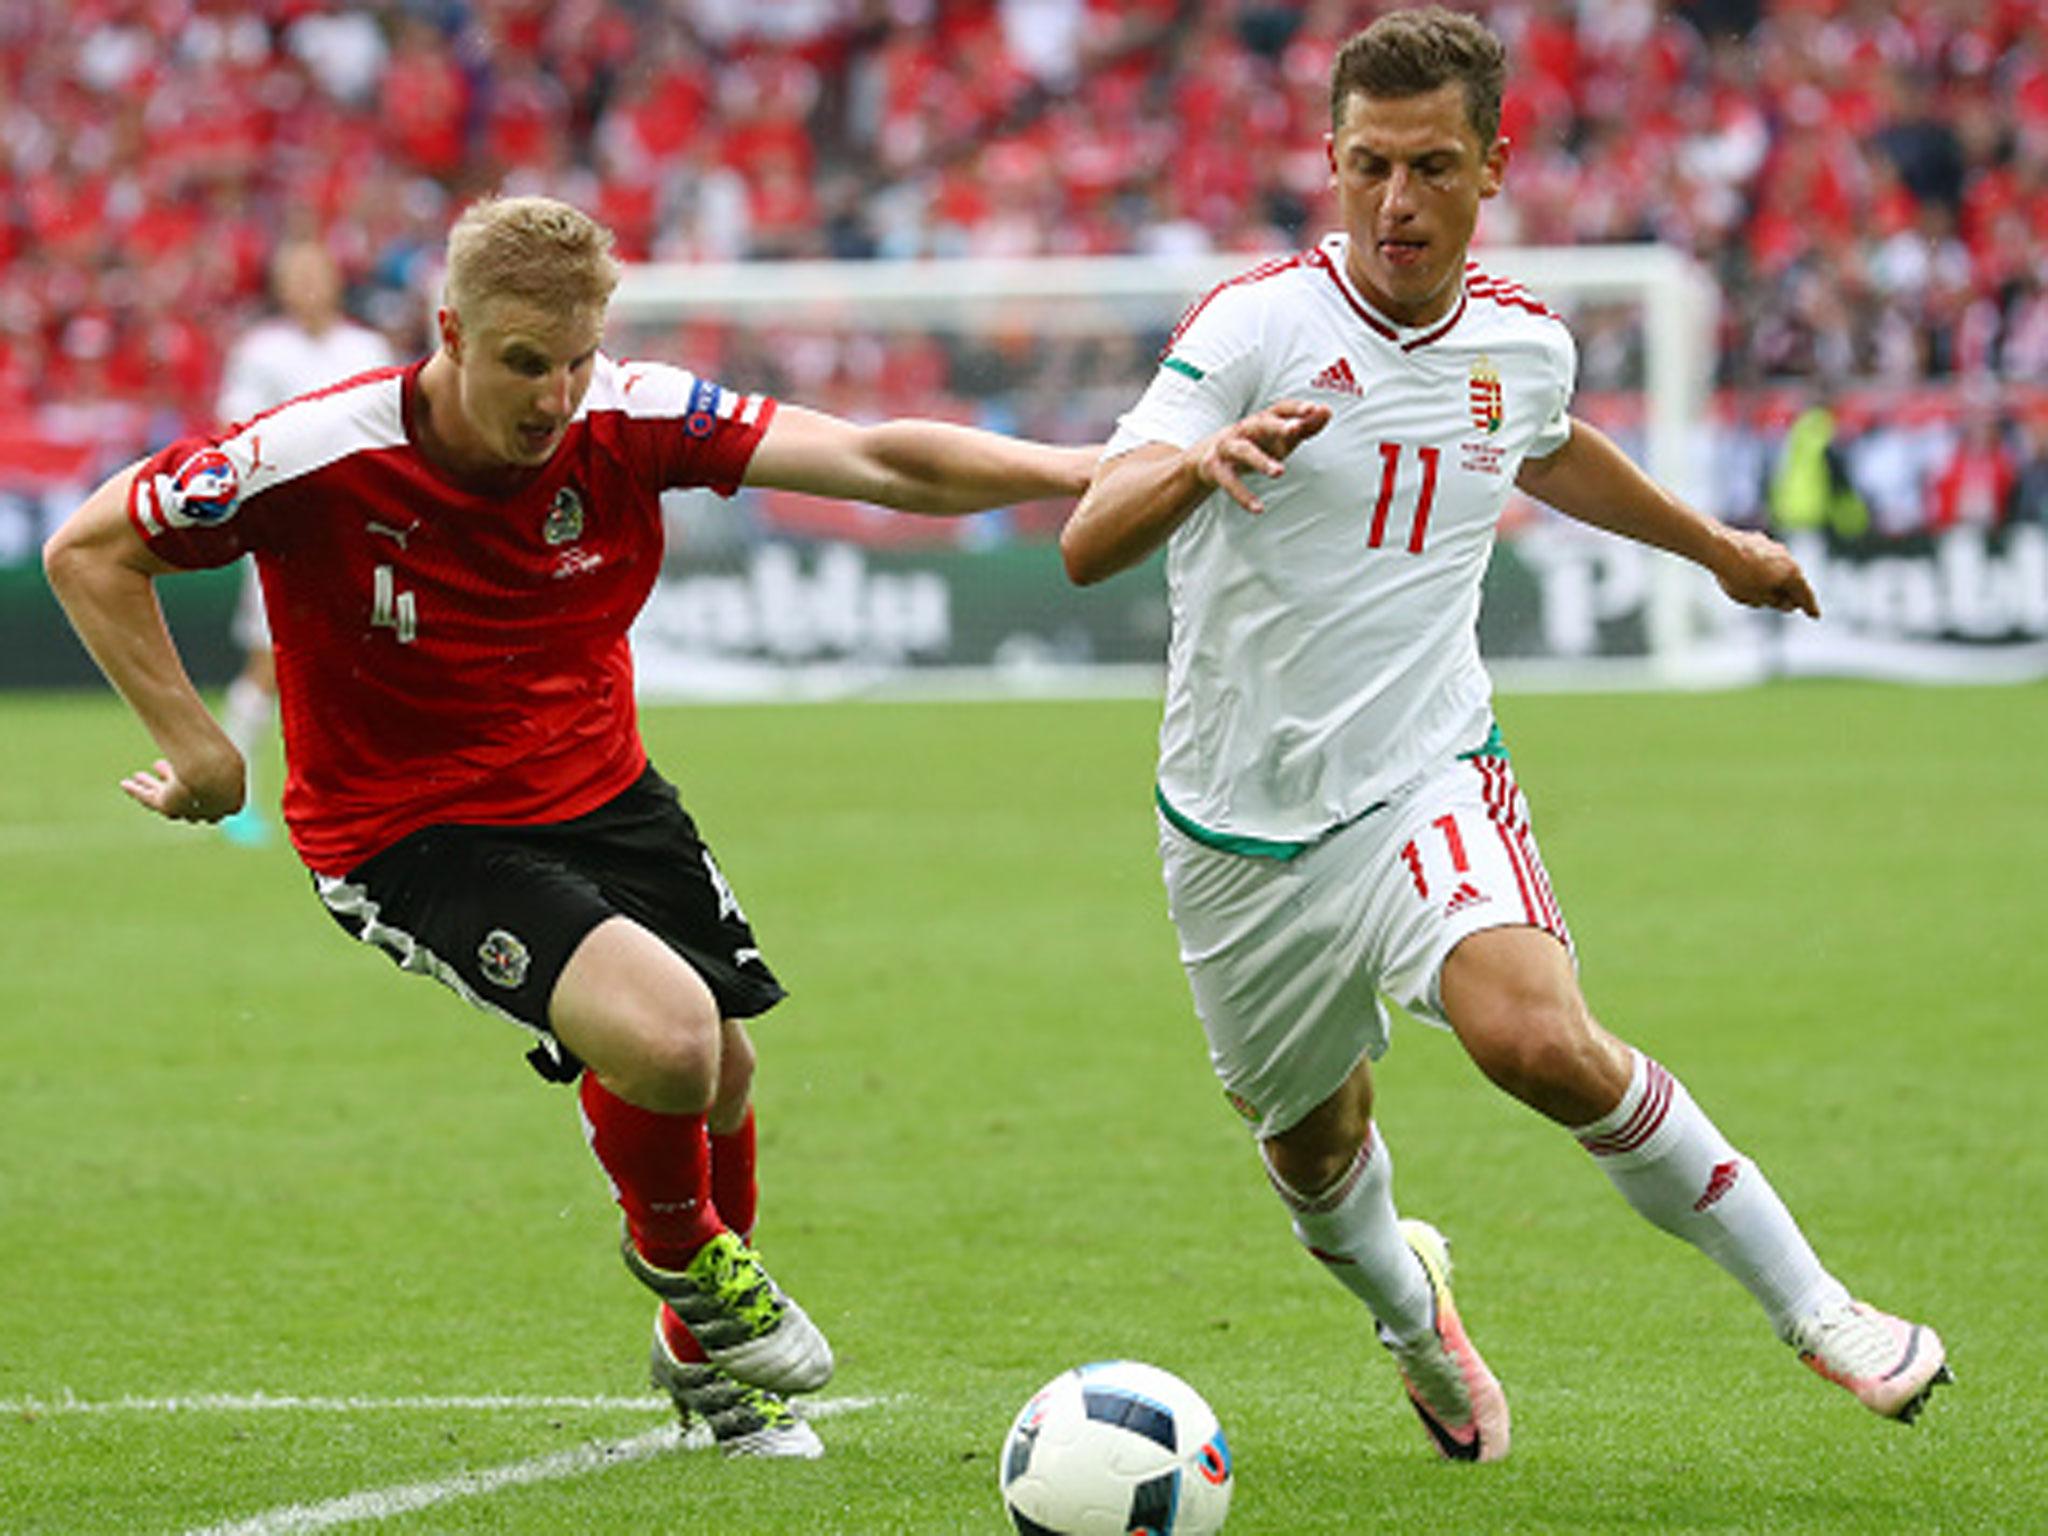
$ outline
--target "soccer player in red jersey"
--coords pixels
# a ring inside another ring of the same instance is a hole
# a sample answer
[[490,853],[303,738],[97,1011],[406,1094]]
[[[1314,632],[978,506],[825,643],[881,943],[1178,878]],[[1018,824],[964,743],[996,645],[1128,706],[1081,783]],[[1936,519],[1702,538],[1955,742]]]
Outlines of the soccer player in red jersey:
[[474,204],[451,229],[437,352],[303,397],[215,435],[175,443],[108,479],[48,541],[45,569],[75,628],[163,754],[122,783],[137,803],[170,820],[216,822],[243,804],[246,765],[195,691],[162,621],[152,583],[162,574],[255,556],[273,633],[288,770],[284,818],[325,905],[348,932],[533,1032],[541,1075],[577,1085],[587,1133],[625,1215],[625,1263],[659,1298],[652,1357],[655,1380],[730,1452],[815,1457],[820,1442],[783,1396],[820,1387],[833,1367],[826,1339],[768,1275],[748,1240],[754,1217],[753,1051],[744,1022],[785,995],[696,826],[649,762],[637,728],[628,627],[649,596],[662,558],[661,492],[674,487],[763,485],[944,516],[1084,490],[1096,455],[918,419],[864,426],[716,384],[666,363],[612,361],[599,344],[618,269],[607,230],[577,210],[542,197]]

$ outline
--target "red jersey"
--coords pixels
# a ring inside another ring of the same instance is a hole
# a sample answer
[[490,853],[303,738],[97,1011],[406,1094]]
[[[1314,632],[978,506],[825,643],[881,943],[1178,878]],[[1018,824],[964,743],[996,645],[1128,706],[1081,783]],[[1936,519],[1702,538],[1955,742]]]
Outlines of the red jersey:
[[417,828],[436,823],[528,824],[562,821],[592,810],[628,786],[647,764],[637,725],[628,629],[649,595],[664,555],[660,493],[685,486],[734,493],[776,407],[772,398],[735,393],[674,366],[599,358],[582,406],[552,459],[513,491],[478,492],[448,478],[420,452],[414,423],[420,364],[379,371],[300,398],[215,436],[173,443],[141,466],[129,500],[129,518],[155,554],[178,567],[214,567],[254,554],[273,636],[288,770],[283,812],[299,855],[314,872],[340,875]]

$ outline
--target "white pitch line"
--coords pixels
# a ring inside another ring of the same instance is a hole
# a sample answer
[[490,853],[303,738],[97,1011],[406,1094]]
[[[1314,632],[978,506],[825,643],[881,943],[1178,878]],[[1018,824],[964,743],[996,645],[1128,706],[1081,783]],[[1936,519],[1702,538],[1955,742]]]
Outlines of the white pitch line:
[[381,1520],[463,1498],[487,1495],[507,1488],[574,1477],[642,1460],[683,1442],[678,1427],[669,1426],[616,1443],[589,1445],[544,1457],[435,1480],[355,1493],[316,1504],[291,1504],[242,1519],[189,1532],[186,1536],[300,1536],[362,1521]]
[[[385,1519],[459,1499],[489,1495],[504,1489],[571,1478],[646,1459],[669,1449],[707,1450],[712,1443],[707,1429],[697,1425],[686,1435],[673,1424],[620,1441],[590,1444],[538,1458],[427,1481],[353,1493],[313,1504],[294,1503],[237,1520],[191,1530],[184,1536],[302,1536],[360,1522]],[[589,1396],[304,1397],[263,1394],[205,1394],[160,1398],[125,1397],[92,1402],[68,1394],[52,1400],[26,1399],[0,1402],[0,1414],[35,1417],[73,1414],[292,1411],[333,1412],[515,1410],[525,1409],[673,1411],[664,1398]],[[889,1398],[849,1397],[805,1402],[804,1417],[817,1420],[886,1404]]]

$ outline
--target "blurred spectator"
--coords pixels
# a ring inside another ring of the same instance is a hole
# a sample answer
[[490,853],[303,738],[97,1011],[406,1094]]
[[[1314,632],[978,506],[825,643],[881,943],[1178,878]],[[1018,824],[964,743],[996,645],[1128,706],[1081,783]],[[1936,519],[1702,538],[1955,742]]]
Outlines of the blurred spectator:
[[1766,0],[1676,0],[1675,9],[1679,16],[1707,39],[1747,37],[1761,22]]
[[324,12],[311,9],[284,27],[286,49],[311,73],[331,98],[353,107],[361,107],[375,98],[390,54],[382,30],[371,15],[363,11]]
[[2038,411],[2022,419],[2020,428],[2021,466],[2011,496],[2008,518],[2011,523],[2048,526],[2048,411]]
[[1954,431],[1939,413],[1926,409],[1924,402],[1914,402],[1879,411],[1859,410],[1855,429],[1842,448],[1848,478],[1869,508],[1873,531],[1883,538],[1897,538],[1920,532],[1926,527],[1929,487],[1953,453]]
[[1771,527],[1781,535],[1820,531],[1846,541],[1860,540],[1871,528],[1867,506],[1848,477],[1845,460],[1837,441],[1836,415],[1817,404],[1801,412],[1785,436],[1778,463],[1771,477],[1768,499]]
[[432,22],[412,13],[400,13],[391,61],[382,75],[378,106],[386,145],[407,167],[448,182],[464,170],[470,126],[470,85],[446,37]]
[[2002,524],[2019,477],[2019,467],[2005,437],[2004,429],[1994,409],[1982,402],[1973,402],[1966,413],[1949,459],[1930,487],[1929,527],[1935,532],[1964,525],[1989,530]]
[[1876,80],[1889,91],[1874,138],[1875,145],[1893,161],[1910,194],[1921,203],[1933,203],[1954,211],[1962,202],[1964,170],[1961,146],[1951,115],[1940,106],[1930,83],[1915,70],[1880,70]]

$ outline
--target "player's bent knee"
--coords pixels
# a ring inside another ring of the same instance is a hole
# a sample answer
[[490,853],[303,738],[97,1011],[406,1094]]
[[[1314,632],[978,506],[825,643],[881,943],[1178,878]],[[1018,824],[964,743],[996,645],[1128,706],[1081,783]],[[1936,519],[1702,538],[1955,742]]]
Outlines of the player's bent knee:
[[673,1028],[649,1030],[610,1055],[610,1060],[596,1066],[608,1089],[635,1106],[664,1114],[698,1114],[709,1109],[715,1097],[720,1069],[716,1038],[696,1029]]
[[1367,1122],[1330,1119],[1310,1120],[1264,1141],[1260,1148],[1270,1171],[1285,1187],[1299,1195],[1312,1198],[1336,1185],[1353,1167],[1369,1132]]
[[1349,1172],[1371,1132],[1373,1089],[1370,1062],[1361,1057],[1343,1083],[1297,1123],[1263,1141],[1262,1153],[1272,1174],[1291,1190],[1311,1197],[1331,1187]]
[[711,1104],[719,1088],[723,1028],[714,998],[698,972],[651,933],[626,919],[616,917],[593,930],[571,956],[551,999],[550,1020],[557,1038],[595,1071],[609,1089],[636,1106],[663,1113],[700,1113]]
[[1286,1189],[1282,1192],[1312,1200],[1336,1186],[1357,1162],[1362,1141],[1346,1148],[1324,1147],[1286,1152],[1277,1140],[1265,1142],[1263,1150],[1270,1171]]
[[1589,1123],[1611,1108],[1627,1085],[1625,1052],[1618,1067],[1612,1039],[1599,1030],[1576,1000],[1529,1002],[1503,1013],[1487,1027],[1459,1033],[1476,1065],[1501,1089],[1566,1126]]

